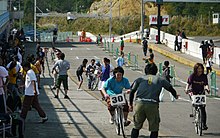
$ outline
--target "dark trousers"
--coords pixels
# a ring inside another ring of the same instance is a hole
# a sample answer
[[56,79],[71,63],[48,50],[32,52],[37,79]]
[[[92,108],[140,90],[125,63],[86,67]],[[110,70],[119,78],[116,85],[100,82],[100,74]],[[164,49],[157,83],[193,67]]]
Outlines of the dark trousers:
[[38,100],[38,96],[29,96],[25,95],[24,99],[21,113],[20,117],[24,119],[26,119],[27,114],[32,104],[32,107],[36,109],[40,117],[44,118],[45,116],[46,118],[46,115],[42,108],[41,107]]

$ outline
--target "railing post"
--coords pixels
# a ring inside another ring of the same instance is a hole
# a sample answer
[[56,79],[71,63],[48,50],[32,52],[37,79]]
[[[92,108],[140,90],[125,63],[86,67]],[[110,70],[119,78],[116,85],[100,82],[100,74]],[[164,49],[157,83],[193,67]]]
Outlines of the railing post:
[[131,63],[131,54],[132,53],[128,52],[128,63],[129,67]]
[[211,76],[211,95],[213,95],[213,90],[214,92],[214,96],[217,96],[217,92],[216,79],[216,71],[212,71],[211,74],[210,78]]
[[116,59],[117,59],[119,55],[119,49],[117,47],[116,50],[115,55]]
[[172,85],[175,86],[175,76],[176,78],[175,73],[175,66],[173,65],[171,65],[170,70],[170,76],[172,76],[173,77],[172,82],[173,82]]

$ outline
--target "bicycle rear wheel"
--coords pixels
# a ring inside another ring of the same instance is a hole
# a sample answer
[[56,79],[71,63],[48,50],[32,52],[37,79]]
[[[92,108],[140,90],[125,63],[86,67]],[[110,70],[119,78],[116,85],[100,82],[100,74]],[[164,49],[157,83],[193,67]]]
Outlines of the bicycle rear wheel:
[[120,135],[120,114],[118,108],[115,108],[114,117],[114,121],[115,129],[117,134]]

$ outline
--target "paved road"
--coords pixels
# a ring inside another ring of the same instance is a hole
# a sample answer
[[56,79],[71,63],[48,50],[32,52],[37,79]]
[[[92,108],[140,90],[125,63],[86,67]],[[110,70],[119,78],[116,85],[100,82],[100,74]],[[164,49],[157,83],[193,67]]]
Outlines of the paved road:
[[[47,74],[43,80],[44,82],[44,88],[42,91],[42,104],[46,111],[46,112],[50,112],[50,119],[45,125],[41,125],[34,123],[37,117],[36,112],[30,112],[30,115],[27,121],[27,130],[28,132],[26,136],[40,137],[62,137],[60,136],[69,137],[116,137],[113,126],[108,123],[108,114],[105,108],[106,108],[99,99],[101,98],[99,92],[97,91],[92,92],[87,90],[85,82],[83,86],[85,91],[76,91],[75,79],[76,80],[75,72],[77,68],[81,63],[84,58],[90,59],[93,58],[101,60],[104,57],[108,57],[112,59],[112,64],[114,65],[113,57],[109,57],[109,54],[104,52],[102,49],[94,45],[69,45],[69,47],[58,46],[66,54],[66,58],[71,64],[71,68],[69,72],[73,81],[70,80],[70,94],[71,100],[66,100],[62,99],[58,100],[53,98],[54,92],[50,90],[51,81],[51,77]],[[169,101],[169,94],[165,93],[164,102],[160,104],[161,122],[159,135],[162,137],[179,137],[181,138],[200,137],[195,134],[191,118],[189,118],[189,114],[191,111],[189,99],[183,91],[185,84],[181,82],[186,80],[188,76],[188,71],[192,69],[192,68],[172,60],[156,52],[155,53],[155,62],[161,62],[168,59],[176,68],[176,73],[180,81],[176,81],[176,86],[175,88],[181,96],[181,99],[174,102]],[[219,129],[220,129],[220,119],[220,103],[219,99],[208,98],[207,105],[208,122],[209,130],[204,133],[204,137],[220,137]],[[128,77],[130,82],[132,83],[134,79],[144,74],[139,70],[133,70],[127,67],[125,69],[125,76]],[[127,44],[125,48],[125,52],[131,51],[135,54],[142,54],[141,46],[134,44]],[[148,136],[147,125],[144,125],[145,130],[141,130],[141,135],[144,137]],[[139,57],[139,63],[141,69],[144,65],[144,63]],[[133,124],[127,128],[127,134],[129,134]],[[51,63],[47,64],[51,69]],[[130,119],[132,119],[132,112],[130,115]],[[94,109],[93,104],[97,105]],[[219,83],[219,78],[217,78],[217,79]]]

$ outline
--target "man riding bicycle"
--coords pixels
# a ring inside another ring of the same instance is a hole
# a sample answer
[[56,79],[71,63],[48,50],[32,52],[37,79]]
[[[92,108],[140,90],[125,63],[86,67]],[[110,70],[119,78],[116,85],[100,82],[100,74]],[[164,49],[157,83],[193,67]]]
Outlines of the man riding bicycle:
[[[112,125],[113,123],[113,119],[115,107],[111,106],[110,96],[112,95],[121,94],[123,89],[129,89],[125,92],[128,93],[130,92],[130,84],[127,78],[123,77],[124,73],[124,71],[122,67],[116,67],[113,72],[114,76],[110,78],[106,81],[102,90],[103,94],[105,97],[111,117],[109,121]],[[130,124],[130,121],[127,120],[127,116],[128,116],[129,109],[127,101],[126,100],[126,104],[123,107],[124,114],[124,118],[125,120],[124,125],[127,126]]]
[[[204,74],[204,68],[203,64],[199,63],[197,63],[194,65],[194,69],[193,72],[189,77],[187,83],[186,88],[185,90],[186,94],[195,95],[205,95],[205,91],[203,90],[206,90],[209,94],[210,90],[209,89],[207,75]],[[207,130],[208,128],[206,124],[206,113],[205,106],[204,106],[202,107],[201,108],[202,114],[203,130]],[[189,91],[190,88],[190,93]]]

